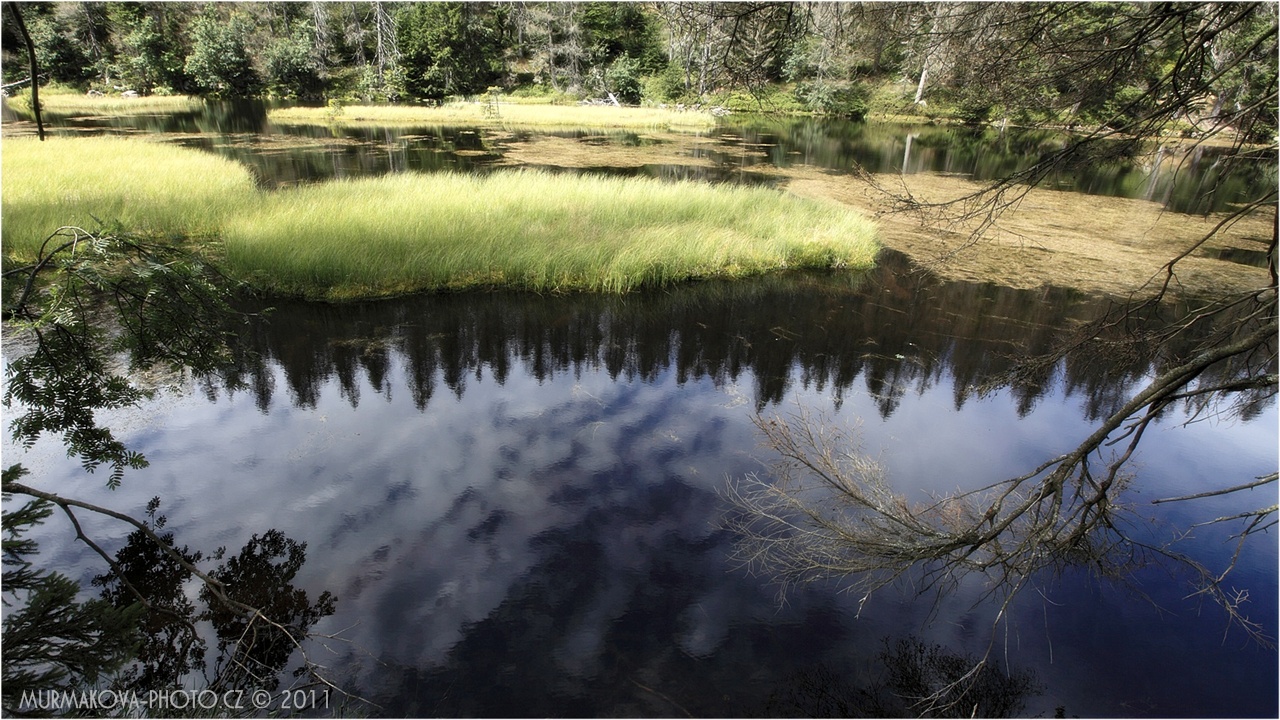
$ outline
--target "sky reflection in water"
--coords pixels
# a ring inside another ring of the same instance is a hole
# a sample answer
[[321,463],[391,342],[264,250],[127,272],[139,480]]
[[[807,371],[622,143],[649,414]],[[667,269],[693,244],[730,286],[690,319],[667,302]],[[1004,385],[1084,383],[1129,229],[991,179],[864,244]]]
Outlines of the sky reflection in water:
[[[967,388],[980,376],[1008,365],[1008,353],[1042,348],[1069,319],[1096,313],[1100,301],[1062,291],[1015,292],[982,285],[909,281],[891,255],[879,271],[860,281],[809,276],[694,286],[649,296],[544,298],[503,294],[447,296],[343,307],[283,305],[251,339],[262,360],[242,368],[243,389],[194,387],[118,417],[125,441],[152,461],[112,494],[45,442],[26,457],[6,444],[6,458],[36,468],[35,481],[77,490],[111,507],[136,513],[157,493],[180,541],[195,548],[234,547],[272,527],[309,546],[297,584],[310,592],[333,591],[339,612],[322,626],[352,640],[333,665],[391,715],[775,715],[771,699],[817,668],[830,668],[858,684],[874,680],[883,639],[914,634],[961,652],[981,652],[992,638],[992,607],[973,604],[983,588],[974,582],[941,602],[936,623],[924,627],[928,601],[888,590],[856,617],[857,599],[830,585],[802,588],[780,605],[773,586],[727,563],[732,537],[716,526],[725,481],[764,468],[750,415],[807,407],[862,426],[863,450],[881,458],[904,491],[945,492],[1015,475],[1074,445],[1119,393],[1110,382],[1139,383],[1152,368],[1079,362],[1037,391],[1003,391],[981,398]],[[1141,575],[1141,589],[1171,611],[1166,617],[1125,591],[1078,575],[1044,580],[1045,594],[1027,593],[994,635],[1000,661],[1036,671],[1046,693],[1028,700],[1027,713],[1191,716],[1276,714],[1276,655],[1223,632],[1221,612],[1187,603],[1183,582],[1152,571]],[[1156,515],[1148,501],[1262,474],[1275,468],[1277,414],[1271,402],[1251,422],[1203,422],[1184,428],[1176,411],[1148,433],[1132,500],[1144,516]],[[1251,546],[1236,581],[1253,592],[1250,610],[1276,634],[1276,546],[1268,536]],[[99,565],[55,520],[38,533],[46,556],[88,579]],[[1226,532],[1211,529],[1191,544],[1201,557],[1220,557]],[[90,532],[118,547],[125,529],[94,519]],[[1226,514],[1241,501],[1228,498],[1197,508],[1195,519]],[[1193,519],[1177,505],[1160,507],[1159,521]]]

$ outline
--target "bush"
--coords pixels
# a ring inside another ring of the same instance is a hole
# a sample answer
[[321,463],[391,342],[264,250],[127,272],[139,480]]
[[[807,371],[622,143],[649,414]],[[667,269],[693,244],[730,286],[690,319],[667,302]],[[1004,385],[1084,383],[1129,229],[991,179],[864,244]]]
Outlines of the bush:
[[641,103],[642,95],[642,88],[639,76],[638,62],[624,55],[612,62],[604,72],[604,84],[606,92],[612,92],[620,103],[636,105]]
[[657,74],[647,76],[641,79],[642,99],[646,102],[654,104],[680,102],[692,102],[697,101],[687,96],[684,73],[678,66],[672,65]]
[[801,83],[795,89],[795,97],[808,111],[856,120],[863,120],[868,113],[870,92],[865,86],[847,81],[824,81],[814,80]]
[[709,96],[708,103],[724,107],[734,112],[750,113],[754,112],[799,113],[810,111],[797,98],[794,92],[786,86],[769,85],[752,90],[748,89],[714,93]]

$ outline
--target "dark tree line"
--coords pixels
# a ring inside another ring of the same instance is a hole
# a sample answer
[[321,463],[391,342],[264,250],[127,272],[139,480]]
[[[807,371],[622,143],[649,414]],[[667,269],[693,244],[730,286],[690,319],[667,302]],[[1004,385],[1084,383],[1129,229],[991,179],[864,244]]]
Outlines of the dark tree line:
[[[1275,90],[1275,7],[1264,4],[1082,3],[854,3],[732,2],[719,3],[341,2],[188,3],[71,2],[22,4],[45,79],[85,90],[192,94],[211,97],[349,98],[420,101],[485,93],[489,87],[532,93],[603,97],[610,92],[625,103],[695,101],[712,96],[776,108],[860,116],[872,105],[949,114],[971,121],[1057,122],[1116,125],[1140,116],[1144,106],[1173,97],[1186,107],[1188,120],[1237,116],[1264,105]],[[1275,104],[1241,131],[1256,139],[1275,134]],[[25,51],[11,17],[3,18],[3,48],[10,59]],[[5,83],[22,81],[24,63],[7,62]],[[1159,79],[1176,64],[1174,76],[1194,81],[1164,86]]]

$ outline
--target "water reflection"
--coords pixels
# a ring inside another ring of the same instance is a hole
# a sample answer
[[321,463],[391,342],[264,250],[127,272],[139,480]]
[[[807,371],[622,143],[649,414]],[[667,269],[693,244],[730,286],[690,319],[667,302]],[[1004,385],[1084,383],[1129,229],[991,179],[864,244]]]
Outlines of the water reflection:
[[[215,691],[276,690],[291,659],[299,664],[292,674],[295,678],[309,672],[309,666],[297,651],[315,624],[334,613],[336,599],[326,590],[312,603],[306,591],[293,584],[306,559],[306,544],[297,542],[274,528],[260,535],[254,534],[238,553],[224,559],[225,548],[215,551],[210,559],[223,562],[209,573],[231,602],[260,610],[269,622],[228,605],[208,584],[199,584],[199,611],[189,595],[189,587],[195,579],[191,569],[205,559],[204,553],[176,544],[173,531],[159,536],[181,556],[181,561],[164,551],[141,530],[132,532],[115,555],[113,571],[94,577],[92,584],[101,588],[101,597],[116,608],[127,608],[146,598],[140,617],[140,641],[134,660],[112,680],[115,690],[134,692],[140,697],[188,686],[194,680]],[[148,504],[146,525],[155,532],[164,527],[166,517],[157,515],[158,497]],[[208,643],[200,628],[208,622],[217,641],[217,651],[210,668],[207,656]]]
[[[289,581],[314,599],[329,590],[343,601],[315,628],[349,638],[324,664],[387,715],[765,715],[801,679],[831,668],[859,688],[873,687],[883,666],[884,639],[916,635],[961,654],[982,653],[994,633],[981,585],[964,587],[935,607],[889,592],[864,607],[832,585],[801,588],[780,605],[770,581],[738,571],[729,561],[733,538],[719,527],[724,481],[762,469],[751,413],[806,403],[864,425],[867,451],[882,455],[894,478],[915,492],[945,492],[1023,473],[1090,432],[1091,421],[1166,359],[1116,361],[1082,352],[1024,388],[979,397],[971,387],[1021,354],[1042,349],[1077,318],[1094,316],[1106,301],[1055,289],[1017,291],[914,277],[890,254],[872,274],[774,277],[736,283],[704,283],[621,297],[463,294],[339,306],[282,304],[244,343],[259,354],[226,385],[209,383],[204,394],[159,398],[136,413],[106,420],[151,461],[114,492],[97,491],[55,443],[22,460],[50,483],[73,484],[105,506],[140,507],[161,492],[172,524],[191,547],[239,546],[266,527],[307,544],[310,561]],[[1009,610],[1010,665],[1037,672],[1045,694],[1027,699],[1027,713],[1130,714],[1123,703],[1152,698],[1152,713],[1275,715],[1276,655],[1223,642],[1220,616],[1188,613],[1184,585],[1152,574],[1139,577],[1146,593],[1181,616],[1166,619],[1144,604],[1069,574],[1044,581],[1049,603],[1027,602]],[[1275,460],[1274,406],[1265,405],[1260,422],[1162,431],[1182,418],[1152,428],[1143,473],[1163,497],[1197,491],[1218,478],[1259,474]],[[1275,547],[1252,548],[1235,572],[1261,619],[1275,608]],[[100,561],[52,525],[41,539],[52,566],[100,574]],[[1216,558],[1229,531],[1203,530],[1197,557]],[[128,537],[105,525],[85,531],[121,548]],[[1202,509],[1215,517],[1236,512],[1224,498]]]
[[[941,283],[913,276],[903,255],[885,251],[877,268],[861,275],[776,276],[747,282],[705,282],[638,296],[579,295],[552,297],[499,293],[432,296],[396,302],[326,306],[278,303],[251,341],[258,361],[240,367],[230,386],[248,387],[264,411],[278,390],[269,368],[282,367],[290,400],[298,407],[315,408],[322,388],[333,379],[353,409],[360,404],[363,385],[382,395],[391,392],[388,376],[393,354],[404,363],[409,392],[420,411],[442,390],[461,398],[470,380],[488,373],[501,386],[516,364],[540,383],[602,369],[610,378],[650,382],[670,370],[678,385],[706,378],[719,387],[748,376],[754,384],[752,400],[757,410],[783,402],[795,385],[833,396],[837,405],[859,384],[872,396],[882,417],[890,417],[906,393],[924,393],[949,376],[955,410],[961,410],[985,380],[1013,369],[1021,357],[1048,352],[1069,325],[1101,316],[1113,302],[1061,288],[1016,290],[978,283]],[[1068,395],[1083,394],[1086,420],[1094,420],[1114,412],[1149,373],[1180,355],[1175,347],[1164,359],[1100,357],[1097,352],[1080,352],[1011,388],[1022,416],[1031,411],[1038,399],[1061,383]],[[1183,339],[1189,348],[1200,336],[1188,332]],[[310,338],[329,339],[317,347]]]

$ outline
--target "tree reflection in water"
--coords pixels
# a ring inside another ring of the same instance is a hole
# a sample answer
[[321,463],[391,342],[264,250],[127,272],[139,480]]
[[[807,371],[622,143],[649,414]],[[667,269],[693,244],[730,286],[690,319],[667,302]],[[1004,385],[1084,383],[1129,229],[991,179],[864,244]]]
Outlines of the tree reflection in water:
[[[143,693],[185,687],[193,672],[203,672],[206,686],[217,691],[279,688],[280,677],[317,622],[334,613],[336,598],[326,590],[312,603],[306,591],[292,585],[295,577],[306,561],[306,544],[294,541],[273,528],[250,539],[241,550],[210,573],[231,600],[259,609],[263,616],[250,618],[223,603],[207,585],[200,587],[200,609],[187,597],[186,586],[194,577],[189,567],[202,561],[203,553],[178,546],[171,532],[160,536],[186,560],[185,566],[140,531],[134,531],[115,557],[114,571],[95,577],[92,584],[102,587],[101,596],[116,607],[127,607],[146,597],[146,608],[141,618],[140,642],[135,661],[115,679],[121,688]],[[218,653],[210,672],[206,660],[207,643],[198,627],[208,621],[216,634]],[[147,508],[148,525],[156,532],[165,526],[165,517],[157,514],[160,498],[154,498]],[[309,675],[311,667],[305,656],[292,673],[295,678]],[[223,559],[225,548],[212,553],[212,559]]]
[[[905,256],[885,251],[876,270],[860,275],[766,277],[748,282],[693,283],[643,297],[582,295],[548,297],[497,293],[442,296],[338,306],[280,303],[246,341],[255,359],[242,365],[226,387],[246,388],[265,412],[278,390],[270,368],[279,363],[294,406],[315,408],[322,386],[334,378],[353,408],[361,402],[361,377],[382,395],[390,392],[389,371],[393,357],[404,362],[408,389],[420,411],[425,409],[442,385],[458,398],[466,391],[468,379],[487,370],[500,385],[518,364],[541,382],[561,374],[603,369],[613,378],[651,380],[672,369],[679,384],[708,377],[718,384],[737,381],[745,372],[754,377],[756,410],[781,403],[792,390],[794,368],[803,387],[830,392],[838,405],[860,377],[884,418],[893,414],[906,392],[923,392],[947,375],[952,376],[957,410],[980,395],[983,382],[1017,368],[1021,357],[1047,353],[1066,327],[1104,314],[1112,301],[1062,288],[1018,290],[976,283],[941,282],[910,272]],[[1088,421],[1109,415],[1147,374],[1172,361],[1170,357],[1104,357],[1086,349],[1020,380],[1011,390],[1023,415],[1059,383],[1072,395],[1083,394]]]
[[878,654],[881,678],[865,687],[850,682],[848,674],[824,665],[796,673],[768,698],[764,708],[766,717],[853,718],[916,717],[953,718],[998,718],[1023,716],[1026,698],[1042,691],[1033,673],[984,665],[974,674],[977,658],[951,652],[939,645],[929,646],[913,636],[896,640],[884,639],[885,649]]
[[[244,342],[257,358],[240,366],[233,383],[206,387],[215,396],[235,393],[237,402],[216,402],[217,420],[197,414],[203,437],[165,437],[155,451],[169,453],[173,477],[205,479],[208,471],[185,468],[245,446],[230,462],[272,480],[270,487],[245,486],[287,533],[323,548],[357,643],[376,655],[376,666],[344,657],[334,664],[389,715],[750,715],[792,679],[821,665],[867,690],[888,682],[872,663],[880,639],[919,629],[848,621],[843,599],[812,593],[781,611],[763,582],[725,571],[731,537],[710,524],[722,511],[711,474],[749,472],[745,415],[814,393],[866,416],[907,419],[920,408],[913,396],[943,393],[929,408],[953,406],[981,419],[981,382],[1016,365],[1016,356],[1050,348],[1061,329],[1096,314],[1108,301],[1058,289],[1023,291],[913,277],[891,254],[869,275],[763,278],[737,283],[702,283],[628,297],[467,294],[334,306],[281,304]],[[1071,422],[1103,415],[1164,360],[1136,357],[1116,361],[1083,352],[1005,392],[1014,415],[1066,402]],[[612,381],[618,397],[578,401],[577,386],[597,394]],[[686,446],[649,437],[674,427]],[[202,483],[187,496],[219,505]],[[725,411],[677,415],[709,403]],[[1074,708],[1080,695],[1052,698]],[[514,392],[531,395],[505,409]],[[955,638],[929,635],[972,652]],[[730,416],[744,422],[711,427]],[[235,529],[245,539],[258,527]]]

